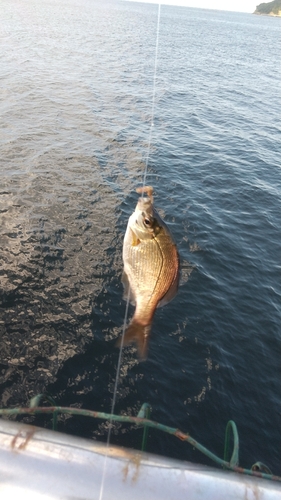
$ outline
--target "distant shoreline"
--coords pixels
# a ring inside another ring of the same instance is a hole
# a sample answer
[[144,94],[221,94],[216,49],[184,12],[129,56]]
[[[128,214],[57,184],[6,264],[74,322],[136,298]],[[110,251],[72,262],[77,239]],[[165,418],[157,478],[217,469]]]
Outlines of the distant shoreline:
[[281,0],[275,0],[266,3],[262,3],[256,6],[256,11],[255,9],[254,14],[259,15],[264,15],[274,17],[281,17]]
[[253,14],[262,16],[273,17],[281,17],[281,12],[280,10],[278,14],[272,13],[272,12],[267,14],[267,13],[256,12],[256,10]]

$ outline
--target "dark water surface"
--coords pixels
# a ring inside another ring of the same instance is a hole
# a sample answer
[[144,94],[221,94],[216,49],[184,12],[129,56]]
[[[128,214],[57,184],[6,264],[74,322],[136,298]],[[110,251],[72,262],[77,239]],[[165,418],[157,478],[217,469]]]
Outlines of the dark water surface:
[[[118,357],[115,340],[121,333],[126,306],[122,298],[122,242],[127,220],[136,205],[135,187],[142,181],[148,144],[151,113],[158,6],[120,2],[109,3],[86,0],[1,0],[1,179],[0,190],[1,362],[0,367],[1,407],[25,406],[34,394],[48,391],[60,405],[110,411]],[[240,464],[249,468],[257,459],[266,463],[276,475],[281,473],[280,460],[280,209],[281,187],[280,156],[280,66],[279,62],[280,19],[234,13],[161,6],[154,124],[147,182],[155,187],[155,204],[175,235],[182,261],[182,283],[175,301],[156,313],[147,362],[138,363],[134,346],[124,350],[115,412],[135,415],[144,401],[152,404],[152,419],[184,430],[222,457],[225,425],[230,418],[236,422],[240,436]],[[147,451],[208,464],[207,459],[174,438],[151,431]],[[107,439],[107,423],[61,417],[59,430],[96,439]],[[141,430],[117,425],[111,438],[114,443],[140,448]],[[50,426],[49,418],[31,417],[23,420]]]

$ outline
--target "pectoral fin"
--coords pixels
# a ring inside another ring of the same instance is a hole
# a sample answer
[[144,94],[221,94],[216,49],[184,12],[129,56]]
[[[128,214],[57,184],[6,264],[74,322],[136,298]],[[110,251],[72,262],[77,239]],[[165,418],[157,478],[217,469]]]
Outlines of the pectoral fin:
[[130,227],[131,237],[131,244],[132,246],[136,246],[140,244],[140,240],[139,239],[131,228]]

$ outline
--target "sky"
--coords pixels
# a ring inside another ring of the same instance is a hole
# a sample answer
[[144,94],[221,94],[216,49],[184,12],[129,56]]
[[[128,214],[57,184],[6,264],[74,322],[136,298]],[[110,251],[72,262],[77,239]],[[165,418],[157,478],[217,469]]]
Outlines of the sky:
[[[253,13],[257,5],[263,2],[265,0],[161,0],[160,3],[163,4],[176,5],[180,5],[190,7],[202,8],[224,10]],[[138,1],[142,1],[152,3],[159,3],[159,0],[135,0]]]

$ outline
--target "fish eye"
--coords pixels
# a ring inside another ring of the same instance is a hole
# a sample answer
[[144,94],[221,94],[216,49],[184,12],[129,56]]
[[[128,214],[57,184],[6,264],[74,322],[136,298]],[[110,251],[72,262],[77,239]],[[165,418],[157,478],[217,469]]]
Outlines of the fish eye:
[[145,225],[150,226],[151,225],[151,221],[147,218],[145,218],[144,221]]

